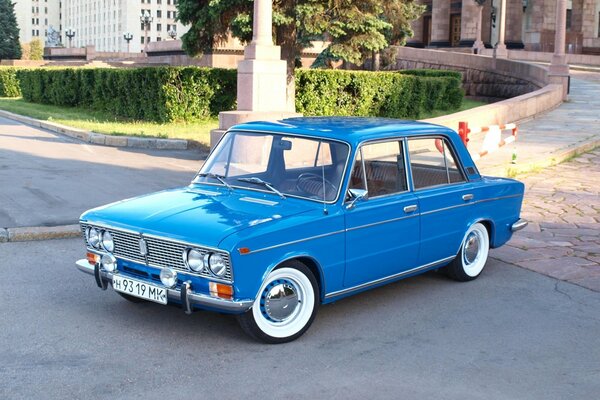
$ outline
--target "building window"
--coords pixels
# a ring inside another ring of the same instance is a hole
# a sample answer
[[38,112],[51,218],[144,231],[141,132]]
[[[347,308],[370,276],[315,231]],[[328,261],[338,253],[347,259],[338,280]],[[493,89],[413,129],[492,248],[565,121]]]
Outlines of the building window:
[[157,10],[156,12],[157,18],[161,18],[162,16],[162,12],[161,10]]
[[167,0],[167,5],[171,5],[171,0]]
[[569,30],[571,29],[572,25],[572,11],[571,9],[567,9],[566,12],[566,29]]
[[140,42],[142,44],[144,44],[144,37],[139,38],[141,39]]
[[157,40],[155,41],[160,42],[161,41],[161,37],[157,37]]
[[172,14],[173,19],[176,19],[177,17],[177,12],[175,11],[173,11]]
[[145,24],[143,23],[141,23],[141,30],[145,30]]
[[158,23],[156,26],[156,29],[159,33],[162,29],[162,24]]

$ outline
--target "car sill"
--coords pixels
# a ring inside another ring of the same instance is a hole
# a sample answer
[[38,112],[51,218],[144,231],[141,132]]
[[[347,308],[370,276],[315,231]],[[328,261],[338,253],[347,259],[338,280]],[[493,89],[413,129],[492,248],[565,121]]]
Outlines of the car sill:
[[451,256],[422,266],[421,266],[405,271],[392,275],[369,282],[352,287],[329,293],[325,295],[325,299],[330,299],[339,296],[348,294],[352,292],[357,291],[368,288],[368,287],[381,284],[409,275],[425,270],[450,261],[455,258],[455,256]]

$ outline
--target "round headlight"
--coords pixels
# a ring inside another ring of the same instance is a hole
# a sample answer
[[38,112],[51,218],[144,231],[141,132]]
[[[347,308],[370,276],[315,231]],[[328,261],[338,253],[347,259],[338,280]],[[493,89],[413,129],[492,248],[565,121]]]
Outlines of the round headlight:
[[114,252],[114,244],[112,235],[107,231],[102,232],[102,245],[104,249],[110,252]]
[[205,265],[204,262],[204,258],[203,254],[199,251],[195,249],[189,249],[184,255],[185,261],[187,265],[192,271],[197,272],[201,272]]
[[225,275],[227,267],[225,261],[221,255],[215,253],[209,254],[208,261],[209,267],[212,273],[218,277],[222,277]]
[[109,272],[114,272],[117,268],[117,262],[116,258],[112,255],[108,254],[104,254],[101,259],[101,264],[104,269]]
[[175,286],[177,282],[177,272],[174,270],[170,268],[163,268],[160,273],[160,279],[164,286],[171,288]]
[[98,248],[100,243],[100,234],[98,230],[91,227],[87,229],[86,233],[88,244],[95,248]]

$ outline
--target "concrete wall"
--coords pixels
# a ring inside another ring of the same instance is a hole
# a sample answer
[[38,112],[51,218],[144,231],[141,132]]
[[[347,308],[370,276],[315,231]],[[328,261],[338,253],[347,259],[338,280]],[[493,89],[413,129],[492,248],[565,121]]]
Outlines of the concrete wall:
[[532,118],[539,114],[553,109],[562,103],[563,85],[551,84],[546,69],[541,66],[505,59],[494,59],[490,57],[451,52],[400,47],[397,56],[398,68],[419,66],[429,68],[457,70],[463,72],[464,81],[473,95],[478,95],[480,89],[486,91],[495,84],[478,82],[473,79],[491,82],[497,78],[497,88],[504,94],[514,93],[515,97],[466,111],[427,120],[426,121],[446,126],[456,130],[460,121],[466,121],[472,126],[485,126],[497,124],[516,123]]

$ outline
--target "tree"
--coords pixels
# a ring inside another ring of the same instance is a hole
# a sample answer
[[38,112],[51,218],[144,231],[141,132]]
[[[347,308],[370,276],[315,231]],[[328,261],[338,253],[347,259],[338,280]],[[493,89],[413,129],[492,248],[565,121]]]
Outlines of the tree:
[[[328,56],[360,65],[368,56],[385,48],[390,44],[397,44],[412,36],[410,22],[419,17],[425,7],[416,4],[411,0],[273,0],[273,19],[275,43],[281,47],[282,57],[287,61],[288,85],[293,85],[293,76],[296,60],[303,48],[309,46],[311,40],[328,38],[332,43],[326,50]],[[226,41],[230,33],[244,42],[250,42],[252,35],[253,0],[178,0],[178,18],[182,23],[191,25],[189,31],[182,36],[183,50],[192,57],[202,53],[210,53],[215,45]],[[288,87],[288,99],[291,92]]]
[[42,60],[43,58],[43,52],[44,50],[42,42],[39,38],[34,38],[30,43],[30,60]]
[[9,0],[0,0],[0,25],[2,28],[2,33],[0,36],[0,59],[21,59],[21,49],[19,39],[19,29],[17,25],[14,9],[14,4]]

